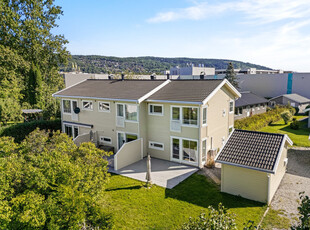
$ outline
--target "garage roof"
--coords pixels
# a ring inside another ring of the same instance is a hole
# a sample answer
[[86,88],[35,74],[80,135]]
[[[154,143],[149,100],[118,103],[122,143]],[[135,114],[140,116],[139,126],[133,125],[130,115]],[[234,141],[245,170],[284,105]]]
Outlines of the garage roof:
[[257,170],[266,172],[271,173],[275,173],[285,142],[287,142],[291,145],[293,144],[287,135],[270,133],[259,132],[243,130],[234,130],[227,142],[216,158],[216,162],[226,164]]
[[263,97],[257,95],[253,93],[248,91],[249,92],[241,92],[241,97],[237,100],[235,102],[235,106],[236,108],[239,107],[258,104],[264,103],[268,103],[268,100]]
[[307,98],[295,93],[291,94],[283,94],[283,95],[272,98],[269,100],[271,101],[277,98],[281,97],[285,97],[290,100],[297,102],[301,104],[305,104],[310,103],[310,99]]

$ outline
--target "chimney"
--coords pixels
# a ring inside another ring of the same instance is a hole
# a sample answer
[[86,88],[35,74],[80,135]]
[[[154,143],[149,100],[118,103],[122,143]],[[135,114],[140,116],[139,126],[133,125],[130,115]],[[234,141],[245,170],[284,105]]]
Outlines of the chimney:
[[203,80],[204,78],[204,73],[202,71],[200,75],[200,80]]
[[124,80],[124,73],[122,71],[121,76],[121,80]]
[[154,73],[152,74],[151,74],[150,78],[151,80],[155,80],[156,78],[156,74]]
[[170,75],[171,74],[167,73],[167,80],[170,79]]
[[111,80],[112,80],[112,75],[108,75],[108,79]]

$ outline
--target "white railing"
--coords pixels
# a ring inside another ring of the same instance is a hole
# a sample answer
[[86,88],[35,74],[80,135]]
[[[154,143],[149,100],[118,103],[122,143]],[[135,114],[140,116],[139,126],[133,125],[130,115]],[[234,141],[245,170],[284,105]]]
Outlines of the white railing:
[[141,138],[136,140],[126,143],[125,142],[115,155],[114,158],[114,170],[118,170],[136,162],[142,159],[143,159],[143,139]]
[[79,135],[77,137],[73,139],[74,143],[78,146],[82,143],[84,142],[88,142],[92,141],[90,139],[90,133],[87,133]]

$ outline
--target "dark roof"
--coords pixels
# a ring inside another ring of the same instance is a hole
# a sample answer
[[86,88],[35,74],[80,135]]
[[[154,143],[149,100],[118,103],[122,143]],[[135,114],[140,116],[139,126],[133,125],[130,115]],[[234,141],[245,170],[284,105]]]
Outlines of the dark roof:
[[250,168],[262,171],[269,172],[275,172],[275,165],[281,148],[282,142],[286,140],[286,136],[282,134],[267,133],[242,130],[234,130],[224,147],[216,158],[216,162],[229,164],[247,168]]
[[93,79],[89,79],[78,84],[63,90],[54,94],[56,96],[66,96],[68,97],[73,96],[80,97],[101,98],[116,99],[137,100],[148,93],[155,88],[164,82],[164,80],[113,80]]
[[214,91],[215,88],[220,85],[223,80],[173,80],[168,84],[159,90],[148,98],[148,100],[152,100],[175,101],[180,101],[197,102],[201,102]]
[[240,92],[242,96],[237,100],[235,102],[235,107],[240,107],[245,106],[258,104],[263,103],[268,103],[268,100],[262,97],[250,92]]

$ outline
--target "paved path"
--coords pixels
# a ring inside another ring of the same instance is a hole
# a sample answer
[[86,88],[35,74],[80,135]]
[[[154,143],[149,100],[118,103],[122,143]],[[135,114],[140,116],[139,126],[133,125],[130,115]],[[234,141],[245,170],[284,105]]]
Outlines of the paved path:
[[271,203],[271,207],[276,210],[283,210],[286,216],[291,219],[293,224],[296,222],[296,218],[298,214],[298,210],[297,210],[299,198],[299,192],[305,191],[306,195],[310,196],[310,150],[289,149],[288,154],[288,161],[287,172],[284,176],[276,193]]

